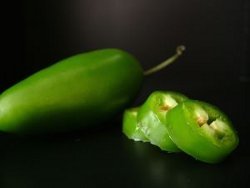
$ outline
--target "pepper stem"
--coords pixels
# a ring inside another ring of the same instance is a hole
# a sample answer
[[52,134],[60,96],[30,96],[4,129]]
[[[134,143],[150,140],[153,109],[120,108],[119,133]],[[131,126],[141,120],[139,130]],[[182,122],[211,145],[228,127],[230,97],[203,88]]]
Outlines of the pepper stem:
[[144,75],[147,76],[152,74],[161,70],[170,64],[174,62],[176,61],[174,60],[177,60],[179,56],[181,56],[184,51],[185,51],[186,47],[183,45],[181,45],[176,48],[176,53],[172,56],[166,60],[159,64],[145,71],[144,70]]

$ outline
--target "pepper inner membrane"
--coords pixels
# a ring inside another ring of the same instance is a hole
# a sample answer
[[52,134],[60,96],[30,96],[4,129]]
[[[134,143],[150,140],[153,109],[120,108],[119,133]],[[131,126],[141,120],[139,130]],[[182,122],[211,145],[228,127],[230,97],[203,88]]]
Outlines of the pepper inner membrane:
[[158,105],[159,110],[163,112],[167,112],[171,109],[175,107],[178,103],[172,96],[168,95],[167,95],[163,97],[162,96],[159,100],[161,101],[158,103],[159,107]]
[[227,125],[225,122],[217,118],[209,116],[209,114],[202,108],[197,108],[195,111],[195,113],[196,121],[199,126],[200,127],[204,129],[207,134],[214,136],[219,140],[221,140],[225,137],[227,130],[226,132]]

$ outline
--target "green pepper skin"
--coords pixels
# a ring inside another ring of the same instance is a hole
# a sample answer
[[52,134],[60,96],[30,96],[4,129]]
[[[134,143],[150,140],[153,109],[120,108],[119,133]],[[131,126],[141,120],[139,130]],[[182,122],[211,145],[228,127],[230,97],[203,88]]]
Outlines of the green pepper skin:
[[63,60],[34,74],[3,92],[0,96],[0,131],[11,133],[24,134],[29,134],[49,132],[60,132],[76,130],[95,125],[101,124],[120,112],[133,100],[140,88],[143,80],[143,71],[139,63],[133,56],[126,52],[118,49],[103,49],[76,55]]
[[122,131],[128,138],[133,140],[135,141],[139,141],[148,142],[148,140],[143,133],[138,125],[137,117],[138,115],[138,111],[139,107],[134,107],[136,108],[132,108],[125,110],[125,111],[123,115],[123,120]]
[[180,102],[181,102],[187,99],[187,97],[179,93],[170,91],[156,91],[152,93],[151,93],[147,100],[146,101],[140,108],[138,114],[138,124],[142,131],[152,144],[157,146],[162,150],[170,152],[179,152],[180,150],[173,141],[172,141],[164,124],[165,124],[166,118],[165,118],[167,113]]
[[167,113],[166,118],[166,127],[171,138],[178,147],[182,150],[196,159],[208,163],[217,163],[221,161],[236,148],[239,142],[239,139],[230,121],[226,115],[222,111],[216,107],[210,104],[200,101],[190,100],[186,100],[177,106]]

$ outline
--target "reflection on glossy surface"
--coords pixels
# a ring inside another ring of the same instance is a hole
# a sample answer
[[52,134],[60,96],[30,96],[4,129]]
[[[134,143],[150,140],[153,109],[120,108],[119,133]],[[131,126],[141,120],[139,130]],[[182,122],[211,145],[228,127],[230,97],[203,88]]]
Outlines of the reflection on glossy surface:
[[237,153],[218,165],[211,165],[196,161],[192,158],[182,153],[174,153],[170,154],[159,150],[158,148],[147,143],[137,142],[128,139],[122,133],[118,123],[108,129],[74,133],[70,134],[45,136],[38,138],[18,138],[1,135],[0,140],[0,187],[5,188],[70,187],[126,187],[160,188],[161,187],[181,188],[232,187],[249,187],[247,173],[249,166],[246,162],[249,158],[249,154],[241,155]]
[[151,184],[152,187],[162,187],[167,185],[170,187],[180,188],[187,187],[197,188],[204,187],[215,187],[236,186],[241,184],[240,180],[236,181],[234,176],[232,175],[237,174],[237,170],[239,170],[239,165],[237,168],[235,159],[228,159],[220,164],[213,165],[204,163],[197,161],[183,153],[168,153],[161,151],[157,148],[153,146],[139,142],[128,141],[124,141],[128,151],[130,155],[134,156],[136,161],[140,163],[135,163],[135,168],[141,168],[143,174],[139,175],[144,179]]

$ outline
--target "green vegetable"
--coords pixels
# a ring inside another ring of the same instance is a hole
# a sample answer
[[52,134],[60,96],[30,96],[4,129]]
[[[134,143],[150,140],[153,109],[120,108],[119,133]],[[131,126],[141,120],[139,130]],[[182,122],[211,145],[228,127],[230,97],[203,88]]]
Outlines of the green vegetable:
[[176,92],[164,91],[155,91],[150,95],[146,101],[141,107],[139,110],[138,117],[138,124],[142,131],[152,144],[157,146],[163,150],[170,152],[176,152],[180,151],[178,147],[175,144],[170,138],[168,134],[168,132],[164,124],[165,124],[166,118],[165,118],[167,113],[174,107],[179,103],[187,99],[187,97],[181,94]]
[[192,100],[186,100],[168,112],[166,116],[166,127],[171,138],[178,147],[185,152],[195,158],[204,162],[211,163],[216,163],[222,160],[238,146],[239,139],[230,121],[226,115],[220,110],[216,107],[210,104],[204,102]]
[[144,72],[136,59],[131,55],[124,51],[116,49],[105,49],[76,55],[63,60],[34,74],[3,92],[0,96],[0,131],[21,134],[29,134],[51,132],[59,132],[75,130],[102,124],[120,112],[134,99],[142,84],[144,75],[148,75],[161,69],[171,63],[179,57],[183,50],[182,45],[177,49],[177,53],[169,59],[157,66]]
[[138,115],[138,111],[139,107],[134,107],[136,108],[133,108],[125,110],[123,117],[123,123],[122,130],[125,135],[130,139],[132,139],[136,141],[140,141],[147,142],[148,140],[143,133],[138,125],[137,117]]

